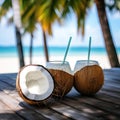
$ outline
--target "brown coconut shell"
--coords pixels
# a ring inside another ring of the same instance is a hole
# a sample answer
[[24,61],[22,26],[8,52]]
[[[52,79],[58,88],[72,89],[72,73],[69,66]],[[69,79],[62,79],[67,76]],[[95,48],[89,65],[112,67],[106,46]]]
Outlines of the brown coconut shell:
[[76,90],[82,94],[87,95],[92,95],[99,91],[103,85],[104,81],[104,76],[103,71],[101,67],[97,65],[92,65],[90,66],[86,66],[80,70],[75,73],[74,76],[74,86]]
[[[18,73],[17,75],[16,82],[16,88],[19,95],[23,100],[29,104],[34,105],[42,105],[47,104],[49,100],[47,99],[49,98],[53,95],[49,96],[47,96],[49,97],[43,100],[37,101],[39,100],[32,100],[26,97],[22,92],[20,85],[20,74],[23,69],[27,66],[29,66],[30,65],[26,65],[26,66],[22,67]],[[35,66],[41,66],[49,72],[46,68],[41,65],[32,65]]]
[[74,79],[73,75],[70,74],[61,70],[49,69],[48,69],[51,74],[53,78],[55,83],[55,87],[53,92],[53,96],[58,97],[63,97],[64,96],[72,89],[73,85]]

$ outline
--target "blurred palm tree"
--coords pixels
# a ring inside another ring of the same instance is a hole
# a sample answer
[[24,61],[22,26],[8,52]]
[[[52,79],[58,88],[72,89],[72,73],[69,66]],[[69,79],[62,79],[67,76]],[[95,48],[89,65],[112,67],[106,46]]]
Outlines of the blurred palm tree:
[[[111,65],[111,67],[120,67],[119,61],[117,55],[117,54],[113,40],[110,29],[107,16],[106,14],[105,5],[105,1],[103,0],[94,0],[94,1],[96,5],[99,18],[100,23],[101,25],[102,31],[104,38],[106,48],[108,55],[109,60]],[[113,0],[114,2],[112,6],[111,5],[108,7],[112,7],[112,9],[115,8],[117,9],[120,8],[120,0],[119,1],[117,0]],[[116,4],[117,3],[119,2],[119,4]],[[118,6],[119,5],[119,8]]]
[[30,38],[30,43],[29,54],[30,64],[32,64],[33,50],[33,41],[34,35],[33,37],[34,32],[36,29],[36,24],[34,22],[36,21],[32,20],[35,18],[31,17],[33,18],[30,18],[29,22],[28,20],[27,23],[23,23],[23,27],[24,31],[22,35],[26,34],[27,33],[31,34],[30,35],[31,40]]
[[24,60],[23,47],[22,46],[21,35],[20,30],[22,26],[21,23],[20,7],[19,1],[20,0],[12,0],[12,6],[14,14],[13,17],[14,19],[15,29],[17,42],[18,54],[19,55],[20,67],[23,67],[25,65]]
[[101,27],[102,29],[104,39],[105,43],[108,56],[111,66],[112,67],[120,67],[118,59],[117,54],[113,41],[112,36],[110,30],[109,24],[108,23],[108,19],[107,19],[105,7],[108,6],[112,9],[115,8],[118,10],[120,10],[120,0],[112,0],[113,4],[109,4],[110,2],[110,0],[108,0],[108,4],[106,6],[105,1],[106,0],[65,0],[65,3],[63,7],[64,8],[63,13],[63,17],[66,17],[67,14],[71,13],[71,10],[76,14],[77,18],[77,23],[78,31],[81,30],[83,36],[84,34],[85,17],[87,12],[87,11],[93,3],[95,3],[97,8],[99,18]]
[[60,17],[58,13],[59,13],[61,9],[60,8],[61,4],[63,4],[63,1],[59,1],[59,2],[55,0],[31,0],[33,1],[29,4],[27,4],[27,8],[24,12],[23,17],[23,21],[29,21],[30,18],[32,17],[32,18],[34,17],[35,22],[38,22],[41,26],[43,34],[44,52],[45,50],[46,61],[49,61],[49,57],[47,43],[47,35],[52,35],[52,24],[56,21],[60,21]]
[[14,19],[15,26],[16,40],[18,52],[19,60],[20,67],[23,67],[25,65],[24,62],[24,57],[22,43],[21,39],[21,35],[20,31],[21,25],[20,10],[19,5],[20,7],[19,0],[4,0],[0,8],[0,18],[1,18],[6,15],[11,8],[13,8],[14,16],[13,15]]
[[[34,32],[36,29],[36,21],[34,15],[35,14],[33,14],[29,16],[28,14],[27,18],[28,16],[29,19],[24,18],[26,17],[26,14],[27,16],[26,12],[27,11],[29,15],[29,12],[31,12],[30,8],[29,8],[32,4],[33,7],[33,1],[31,0],[29,2],[27,1],[21,0],[21,5],[22,3],[21,7],[22,5],[21,12],[21,17],[23,28],[24,32],[23,30],[23,35],[27,33],[29,33],[31,38],[30,41],[30,47],[29,52],[30,64],[32,64],[32,58],[33,54],[32,56],[33,52],[33,41],[34,35],[33,37]],[[28,12],[27,8],[28,9],[30,10]]]
[[47,61],[49,61],[48,49],[47,51],[46,47],[47,49],[47,34],[52,35],[52,26],[55,21],[59,21],[60,23],[60,18],[59,13],[61,10],[61,5],[65,2],[63,1],[62,0],[58,2],[59,1],[53,0],[38,0],[39,4],[40,7],[37,8],[35,16],[36,16],[37,21],[41,24],[43,33],[44,42],[44,46],[46,54]]

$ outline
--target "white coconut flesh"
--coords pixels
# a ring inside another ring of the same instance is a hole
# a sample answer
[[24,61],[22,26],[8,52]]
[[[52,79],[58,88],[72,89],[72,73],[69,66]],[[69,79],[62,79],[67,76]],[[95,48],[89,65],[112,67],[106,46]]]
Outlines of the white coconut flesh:
[[54,88],[54,84],[53,79],[50,74],[44,67],[40,66],[33,66],[32,65],[25,67],[20,73],[20,87],[23,94],[28,98],[32,100],[43,100],[49,97],[52,93]]

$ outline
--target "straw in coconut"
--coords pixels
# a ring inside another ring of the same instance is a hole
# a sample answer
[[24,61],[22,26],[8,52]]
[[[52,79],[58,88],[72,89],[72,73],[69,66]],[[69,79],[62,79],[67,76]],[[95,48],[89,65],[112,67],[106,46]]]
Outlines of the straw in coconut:
[[91,37],[89,37],[89,42],[88,55],[88,63],[89,65],[90,58],[91,46]]
[[66,51],[64,56],[63,63],[63,65],[65,61],[68,53],[69,48],[71,41],[72,37],[70,36],[69,40]]

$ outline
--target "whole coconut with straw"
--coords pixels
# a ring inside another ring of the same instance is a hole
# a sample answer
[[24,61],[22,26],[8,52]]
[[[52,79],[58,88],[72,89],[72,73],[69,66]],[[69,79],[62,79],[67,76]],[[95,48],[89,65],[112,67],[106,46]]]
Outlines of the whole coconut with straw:
[[99,91],[103,85],[104,83],[104,76],[102,68],[99,65],[95,64],[97,65],[92,64],[91,66],[90,62],[90,58],[91,42],[91,36],[89,42],[88,56],[87,65],[82,67],[81,69],[76,71],[74,75],[74,86],[76,90],[82,94],[87,95],[92,95]]
[[40,65],[26,65],[28,66],[24,66],[19,72],[17,76],[16,83],[16,88],[21,98],[26,102],[30,104],[44,104],[49,103],[51,99],[50,99],[52,95],[54,88],[54,81],[51,75],[46,68]]
[[48,62],[47,65],[47,67],[53,78],[55,82],[55,88],[53,92],[53,96],[58,97],[62,97],[66,95],[71,89],[73,87],[73,83],[74,79],[73,81],[74,78],[71,71],[69,63],[65,61],[66,59],[67,54],[68,52],[72,37],[70,37],[67,47],[64,57],[63,61],[52,62]]
[[[60,98],[64,96],[70,91],[73,86],[73,80],[74,82],[73,78],[74,79],[73,75],[72,75],[70,70],[69,67],[69,63],[68,65],[66,61],[63,65],[63,63],[59,61],[57,63],[57,61],[53,63],[54,65],[51,65],[55,67],[50,67],[49,64],[53,64],[51,63],[53,62],[49,63],[48,64],[48,69],[52,76],[54,80],[55,84],[54,86],[55,86],[53,93],[53,96],[58,97]],[[63,71],[62,69],[63,67]]]

